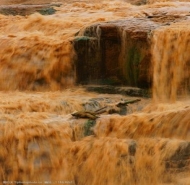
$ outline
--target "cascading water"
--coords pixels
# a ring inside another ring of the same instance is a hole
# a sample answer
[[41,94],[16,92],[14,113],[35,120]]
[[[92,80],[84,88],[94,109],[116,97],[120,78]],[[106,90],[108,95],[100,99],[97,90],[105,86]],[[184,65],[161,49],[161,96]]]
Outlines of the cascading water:
[[[156,29],[152,32],[151,39],[152,46],[151,53],[152,57],[153,91],[153,100],[142,98],[141,102],[127,107],[128,114],[123,116],[116,114],[101,114],[96,120],[76,119],[71,116],[71,112],[85,110],[95,110],[107,106],[114,106],[117,102],[130,97],[122,95],[112,95],[86,92],[83,88],[75,86],[75,67],[72,60],[75,56],[71,42],[77,32],[81,29],[93,23],[129,18],[154,17],[154,13],[165,15],[166,11],[176,16],[189,13],[190,9],[189,3],[172,2],[139,6],[134,6],[124,1],[97,1],[93,2],[85,1],[62,1],[63,5],[58,7],[56,15],[46,16],[36,14],[25,16],[10,16],[0,15],[0,130],[0,184],[24,184],[57,184],[95,185],[190,185],[190,101],[188,96],[190,84],[190,56],[189,51],[190,47],[189,20],[184,21]],[[0,1],[0,4],[13,3],[15,1]],[[123,46],[127,47],[127,42],[123,42]],[[33,2],[28,0],[28,4]]]
[[165,101],[176,101],[178,96],[187,96],[189,91],[190,83],[190,57],[189,53],[190,45],[189,40],[190,42],[189,21],[185,21],[183,22],[174,24],[171,26],[158,30],[154,33],[153,40],[152,58],[153,66],[153,99],[155,100],[167,102]]

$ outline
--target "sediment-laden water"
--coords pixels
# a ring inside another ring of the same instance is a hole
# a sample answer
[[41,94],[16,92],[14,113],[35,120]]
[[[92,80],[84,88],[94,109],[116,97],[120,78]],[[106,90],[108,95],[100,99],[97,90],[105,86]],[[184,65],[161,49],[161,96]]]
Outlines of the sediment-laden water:
[[[107,185],[190,185],[190,101],[189,97],[190,79],[190,63],[189,42],[190,38],[189,19],[174,23],[168,26],[157,29],[150,33],[151,41],[151,78],[153,79],[152,94],[151,98],[139,97],[141,101],[124,107],[122,114],[115,105],[119,102],[125,100],[133,100],[137,98],[119,94],[114,95],[89,92],[83,87],[76,85],[75,65],[74,60],[76,56],[72,43],[73,39],[78,32],[93,23],[129,18],[153,17],[158,14],[179,16],[188,15],[190,11],[190,4],[187,0],[182,2],[168,1],[147,1],[143,6],[131,5],[129,1],[62,1],[62,6],[54,8],[58,11],[52,15],[41,15],[37,13],[24,16],[18,16],[0,14],[0,140],[0,184],[48,184]],[[95,120],[80,118],[75,118],[70,114],[76,111],[95,111],[104,107],[109,108]],[[28,4],[42,3],[46,1],[1,1],[0,5],[22,6],[18,3]],[[114,114],[109,114],[110,109],[116,110]]]

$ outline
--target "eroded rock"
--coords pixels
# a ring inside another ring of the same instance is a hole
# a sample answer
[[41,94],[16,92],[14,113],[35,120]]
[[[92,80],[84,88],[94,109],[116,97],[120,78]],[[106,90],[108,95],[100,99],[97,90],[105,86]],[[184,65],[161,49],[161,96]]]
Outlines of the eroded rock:
[[73,42],[77,54],[76,65],[76,69],[77,83],[86,84],[96,84],[123,85],[141,87],[146,88],[151,86],[152,82],[151,76],[152,72],[151,65],[151,48],[152,36],[155,30],[161,27],[169,25],[182,20],[187,19],[187,16],[164,15],[159,12],[157,15],[147,16],[139,18],[129,18],[122,20],[95,24],[88,27],[81,31]]
[[15,15],[13,16],[19,15],[23,16],[32,14],[36,12],[37,12],[43,15],[51,15],[55,13],[57,11],[53,8],[56,6],[60,6],[62,4],[34,4],[26,5],[22,4],[24,5],[0,5],[0,14],[9,15]]

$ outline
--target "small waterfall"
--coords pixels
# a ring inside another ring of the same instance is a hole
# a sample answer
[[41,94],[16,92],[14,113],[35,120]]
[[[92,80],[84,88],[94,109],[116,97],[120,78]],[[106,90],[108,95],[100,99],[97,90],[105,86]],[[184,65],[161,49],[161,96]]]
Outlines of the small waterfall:
[[183,27],[188,25],[190,21],[179,24],[174,24],[173,26],[165,27],[161,29],[155,31],[153,37],[152,55],[153,73],[153,99],[156,101],[168,101],[172,102],[176,101],[177,97],[187,95],[190,85],[190,52],[189,54],[190,46],[190,32],[189,27],[185,28]]

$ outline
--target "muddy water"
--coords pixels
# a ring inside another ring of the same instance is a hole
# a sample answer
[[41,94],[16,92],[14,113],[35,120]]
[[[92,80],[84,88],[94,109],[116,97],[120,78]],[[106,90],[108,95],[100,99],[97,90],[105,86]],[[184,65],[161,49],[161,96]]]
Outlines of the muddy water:
[[[154,34],[153,55],[153,78],[154,84],[153,88],[154,100],[171,101],[176,101],[177,96],[185,96],[190,86],[190,80],[189,78],[190,74],[189,67],[190,63],[190,59],[188,53],[190,47],[189,42],[190,38],[189,29],[188,24],[189,26],[190,21],[184,21],[181,23],[175,24],[169,27],[170,28],[165,28],[161,29]],[[163,49],[163,43],[165,46]]]
[[[108,105],[113,106],[123,99],[134,99],[121,95],[114,95],[90,93],[81,88],[75,86],[75,68],[73,62],[74,53],[71,42],[74,34],[84,27],[92,23],[119,19],[127,17],[143,17],[147,15],[152,15],[156,12],[163,13],[167,10],[170,14],[174,13],[178,15],[190,13],[190,3],[177,3],[171,2],[141,6],[134,6],[124,1],[95,1],[94,3],[85,1],[62,1],[63,5],[57,8],[57,13],[50,16],[35,14],[23,17],[19,16],[8,16],[0,15],[0,59],[1,63],[0,70],[0,101],[0,184],[57,184],[99,185],[150,185],[154,184],[165,185],[190,185],[189,151],[190,129],[190,103],[187,92],[189,85],[189,44],[188,21],[180,24],[174,24],[169,27],[156,30],[152,38],[153,90],[153,101],[149,99],[142,99],[140,103],[128,106],[126,115],[122,116],[115,114],[111,115],[106,113],[99,116],[96,123],[87,119],[76,119],[71,116],[71,112],[83,110],[96,110]],[[22,1],[5,1],[9,4]],[[89,128],[95,124],[92,132]]]

